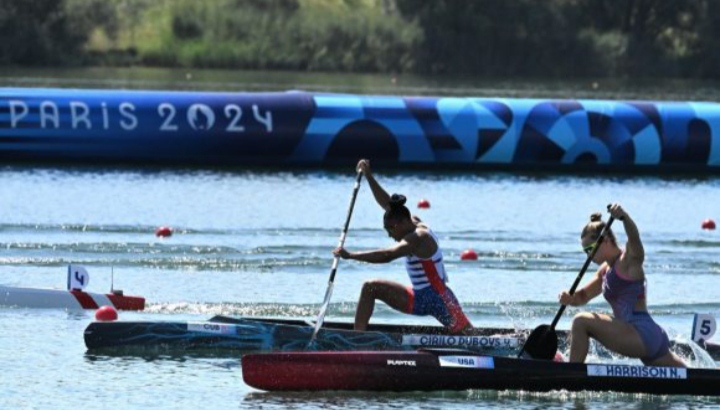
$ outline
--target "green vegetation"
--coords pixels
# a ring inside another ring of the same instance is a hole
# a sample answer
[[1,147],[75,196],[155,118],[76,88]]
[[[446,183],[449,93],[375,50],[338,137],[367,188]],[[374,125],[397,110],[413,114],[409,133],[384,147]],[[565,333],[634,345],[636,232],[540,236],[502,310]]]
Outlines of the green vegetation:
[[720,0],[707,0],[303,0],[0,0],[0,29],[4,40],[0,46],[0,65],[130,65],[199,68],[270,69],[316,71],[409,73],[496,77],[634,77],[719,78],[720,69]]

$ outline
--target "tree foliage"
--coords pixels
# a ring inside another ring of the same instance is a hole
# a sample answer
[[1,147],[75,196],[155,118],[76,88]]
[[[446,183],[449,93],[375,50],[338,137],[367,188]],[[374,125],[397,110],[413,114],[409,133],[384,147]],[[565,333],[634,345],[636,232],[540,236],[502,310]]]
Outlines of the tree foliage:
[[21,1],[4,0],[0,2],[0,36],[3,40],[0,44],[0,61],[6,64],[28,64],[49,63],[54,61],[65,60],[76,55],[84,41],[82,33],[72,27],[70,17],[65,14],[62,3],[55,0],[25,0]]
[[[0,31],[4,40],[0,45],[0,64],[39,65],[78,63],[96,64],[111,53],[126,52],[134,64],[173,66],[380,72],[405,72],[446,75],[567,77],[594,76],[717,78],[720,74],[720,0],[271,0],[218,0],[202,2],[189,0],[0,0]],[[108,39],[99,49],[90,39],[100,31]]]

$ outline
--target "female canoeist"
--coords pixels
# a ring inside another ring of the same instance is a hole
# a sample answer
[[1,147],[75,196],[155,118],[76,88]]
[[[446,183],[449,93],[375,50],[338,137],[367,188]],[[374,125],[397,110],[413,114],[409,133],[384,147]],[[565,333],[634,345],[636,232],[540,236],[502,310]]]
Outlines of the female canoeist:
[[[593,337],[609,349],[623,355],[641,359],[645,365],[685,367],[684,362],[669,350],[669,342],[667,334],[652,318],[647,311],[645,274],[643,268],[644,250],[637,227],[625,210],[618,204],[614,204],[609,207],[610,214],[622,222],[628,239],[624,250],[619,247],[612,231],[608,229],[607,236],[595,253],[593,261],[600,266],[594,278],[580,290],[572,295],[564,290],[559,296],[560,304],[578,306],[586,304],[601,293],[613,309],[613,316],[595,313],[581,312],[574,317],[571,329],[570,362],[583,362],[588,354],[589,338]],[[597,247],[598,239],[605,225],[599,212],[591,215],[590,220],[581,233],[581,242],[584,250],[588,255]]]
[[343,248],[338,248],[333,251],[335,255],[345,259],[352,259],[372,263],[386,263],[404,256],[406,269],[412,283],[412,288],[396,282],[378,279],[366,281],[363,285],[355,317],[355,330],[365,330],[373,312],[376,298],[381,300],[394,309],[405,313],[424,316],[429,315],[437,319],[453,333],[466,333],[473,328],[455,296],[446,283],[448,278],[444,268],[443,257],[437,238],[427,225],[411,215],[409,210],[404,206],[407,198],[397,194],[389,195],[380,185],[371,173],[369,160],[360,160],[356,168],[364,173],[378,204],[385,210],[384,219],[384,228],[397,244],[389,248],[363,252],[350,252]]

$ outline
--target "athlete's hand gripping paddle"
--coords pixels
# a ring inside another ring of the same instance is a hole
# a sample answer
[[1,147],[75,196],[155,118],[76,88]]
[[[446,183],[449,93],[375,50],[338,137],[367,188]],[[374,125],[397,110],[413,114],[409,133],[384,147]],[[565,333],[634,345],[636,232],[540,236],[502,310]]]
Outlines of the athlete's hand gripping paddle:
[[[339,261],[339,256],[335,256],[333,262],[328,285],[323,303],[320,309],[312,336],[310,340],[309,344],[313,343],[319,330],[322,326],[326,312],[330,302],[334,284],[334,279],[336,274]],[[340,236],[338,247],[343,247],[347,234],[352,214],[362,178],[362,171],[358,170],[345,223],[343,230]]]
[[[541,325],[534,329],[529,336],[519,353],[517,357],[523,357],[524,353],[534,359],[552,360],[556,355],[558,347],[558,337],[555,328],[567,305],[562,305],[550,325]],[[573,284],[568,293],[573,295],[581,279],[594,257],[607,234],[614,220],[612,215],[609,219],[597,240],[597,244],[588,256]],[[608,205],[609,210],[612,205]]]

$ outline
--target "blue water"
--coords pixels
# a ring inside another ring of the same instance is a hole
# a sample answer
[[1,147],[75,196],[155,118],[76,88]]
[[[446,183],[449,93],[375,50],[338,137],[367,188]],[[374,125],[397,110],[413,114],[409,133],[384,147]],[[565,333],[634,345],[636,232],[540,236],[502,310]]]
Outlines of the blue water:
[[[245,171],[73,168],[34,168],[2,167],[0,191],[0,285],[64,288],[67,263],[81,263],[90,271],[89,291],[105,292],[113,285],[129,294],[146,296],[149,305],[144,313],[120,312],[120,319],[203,320],[215,314],[315,317],[327,286],[332,257],[344,221],[354,179],[354,171]],[[475,325],[527,328],[550,322],[557,309],[556,295],[571,285],[585,259],[579,245],[579,232],[590,214],[613,201],[621,202],[638,224],[645,244],[650,310],[675,339],[688,340],[693,312],[719,313],[720,232],[700,230],[703,218],[720,219],[720,179],[674,179],[630,176],[592,177],[460,173],[384,172],[379,168],[375,174],[389,191],[407,194],[412,210],[431,225],[440,237],[452,286]],[[432,408],[621,408],[718,407],[720,399],[599,393],[447,392],[399,394],[330,393],[312,394],[274,394],[258,392],[243,383],[238,358],[98,356],[85,353],[82,334],[94,313],[3,307],[0,316],[0,408],[104,409],[109,408]],[[383,266],[341,261],[327,320],[352,320],[361,282],[376,276],[408,283],[401,260]],[[373,200],[368,186],[362,184],[345,246],[352,250],[380,248],[392,243],[382,229],[382,213]],[[404,316],[378,304],[373,320],[380,322],[433,323],[430,319]],[[175,235],[159,240],[153,233],[160,224],[174,227]],[[460,262],[459,254],[470,247],[479,252],[479,261]],[[586,308],[607,313],[608,305],[597,299]],[[569,309],[558,328],[568,329],[574,309]],[[422,197],[430,200],[431,209],[418,209],[414,206]]]

